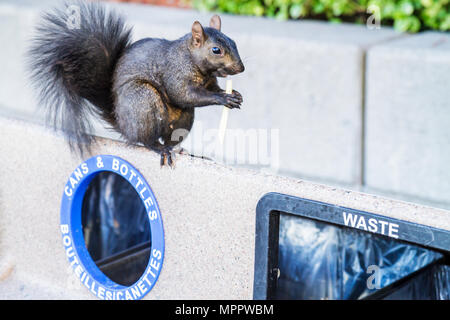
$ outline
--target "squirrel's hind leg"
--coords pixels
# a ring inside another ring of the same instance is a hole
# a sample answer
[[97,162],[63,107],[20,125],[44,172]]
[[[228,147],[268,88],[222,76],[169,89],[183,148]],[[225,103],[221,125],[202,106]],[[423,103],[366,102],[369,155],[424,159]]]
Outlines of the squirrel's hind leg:
[[117,88],[117,95],[115,112],[117,117],[117,124],[118,130],[129,142],[138,142],[143,143],[145,147],[160,154],[161,158],[160,164],[163,166],[168,165],[173,168],[174,166],[174,157],[172,149],[179,142],[175,141],[172,142],[170,134],[173,129],[169,126],[177,114],[167,105],[156,88],[150,82],[142,80],[133,80]]
[[172,107],[167,104],[167,109],[166,120],[169,121],[167,126],[163,132],[162,135],[155,144],[157,145],[156,149],[160,149],[161,159],[161,166],[168,164],[171,168],[175,168],[175,153],[186,154],[188,153],[185,151],[180,153],[180,150],[185,150],[179,145],[186,137],[188,135],[193,123],[194,117],[194,109],[184,110]]

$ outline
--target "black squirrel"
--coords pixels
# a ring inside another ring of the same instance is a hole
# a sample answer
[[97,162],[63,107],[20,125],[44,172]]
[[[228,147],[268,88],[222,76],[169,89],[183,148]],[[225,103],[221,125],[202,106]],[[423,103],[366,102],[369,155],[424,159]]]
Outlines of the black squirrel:
[[[182,129],[189,133],[194,121],[194,108],[210,105],[224,105],[229,108],[239,108],[243,100],[241,94],[235,90],[229,95],[217,85],[217,78],[244,72],[244,67],[234,41],[221,32],[221,19],[216,14],[210,19],[210,27],[203,27],[197,20],[192,24],[191,32],[174,41],[147,37],[131,44],[131,29],[125,26],[124,20],[121,16],[97,3],[76,2],[45,14],[42,23],[37,28],[28,55],[31,78],[40,93],[40,104],[45,105],[56,127],[59,121],[72,150],[82,154],[88,150],[95,137],[85,133],[92,129],[86,114],[94,113],[106,121],[131,144],[141,144],[161,155],[161,165],[173,165],[172,150],[181,141],[172,137],[175,130]],[[70,6],[77,6],[79,24],[67,23],[72,20]]]

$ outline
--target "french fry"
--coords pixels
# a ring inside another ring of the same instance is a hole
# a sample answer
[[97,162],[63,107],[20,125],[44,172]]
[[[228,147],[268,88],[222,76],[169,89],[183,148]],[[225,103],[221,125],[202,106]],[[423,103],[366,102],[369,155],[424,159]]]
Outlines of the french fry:
[[[223,145],[224,141],[227,124],[229,112],[229,108],[224,106],[222,112],[222,114],[219,127],[219,140],[222,145]],[[227,94],[231,94],[232,92],[232,81],[231,79],[226,81],[226,90],[225,90]]]

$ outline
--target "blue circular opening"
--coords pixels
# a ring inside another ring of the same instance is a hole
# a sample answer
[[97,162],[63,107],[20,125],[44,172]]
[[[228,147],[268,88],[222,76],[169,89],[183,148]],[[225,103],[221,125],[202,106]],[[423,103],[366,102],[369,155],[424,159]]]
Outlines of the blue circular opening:
[[[61,206],[61,229],[66,255],[73,270],[82,283],[94,294],[99,298],[108,300],[119,299],[141,299],[153,288],[161,272],[164,255],[164,233],[160,210],[153,192],[144,177],[128,162],[118,157],[107,155],[100,155],[91,158],[80,164],[71,174],[64,188]],[[102,272],[93,260],[85,244],[82,222],[82,210],[84,196],[89,185],[96,176],[104,171],[116,173],[129,182],[139,196],[145,208],[151,231],[151,243],[148,263],[145,270],[136,282],[128,286],[113,281]]]
[[99,268],[108,278],[117,283],[126,286],[134,284],[144,272],[150,258],[151,242],[151,230],[145,207],[141,198],[129,181],[124,178],[119,174],[107,171],[98,173],[91,181],[83,197],[82,212],[82,225],[85,244],[92,259]]

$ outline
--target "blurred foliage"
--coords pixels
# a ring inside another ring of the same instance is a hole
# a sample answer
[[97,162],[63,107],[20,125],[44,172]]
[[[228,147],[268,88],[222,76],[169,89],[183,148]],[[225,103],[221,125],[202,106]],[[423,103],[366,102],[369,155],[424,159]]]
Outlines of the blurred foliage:
[[306,18],[328,20],[334,22],[341,22],[341,21],[372,24],[378,21],[383,25],[392,25],[395,29],[400,31],[415,32],[428,29],[450,31],[450,0],[192,0],[195,8],[205,11],[214,11],[245,15],[265,16],[272,17],[282,20]]

